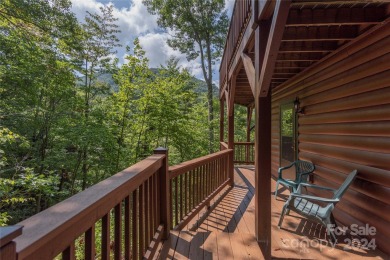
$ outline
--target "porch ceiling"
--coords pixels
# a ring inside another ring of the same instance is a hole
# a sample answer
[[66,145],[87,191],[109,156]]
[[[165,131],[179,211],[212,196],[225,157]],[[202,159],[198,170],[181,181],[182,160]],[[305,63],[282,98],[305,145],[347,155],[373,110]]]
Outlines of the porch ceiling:
[[[335,0],[326,0],[322,1],[308,0],[295,0],[291,4],[287,21],[284,30],[282,41],[278,53],[271,81],[271,88],[275,88],[301,72],[319,62],[325,57],[347,43],[353,40],[374,26],[383,22],[390,16],[390,5],[389,1],[381,0],[364,1],[358,0],[351,1]],[[234,103],[250,107],[254,100],[243,64],[239,64],[237,68],[230,69],[237,69],[237,77]],[[248,53],[254,64],[254,47]],[[254,46],[253,42],[248,46]]]

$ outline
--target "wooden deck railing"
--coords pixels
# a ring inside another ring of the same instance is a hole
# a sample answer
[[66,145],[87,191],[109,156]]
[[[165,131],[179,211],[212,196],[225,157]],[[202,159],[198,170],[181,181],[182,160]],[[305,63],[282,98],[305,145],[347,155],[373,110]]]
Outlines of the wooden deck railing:
[[[23,234],[3,245],[4,238],[0,238],[0,254],[8,259],[52,259],[62,254],[62,259],[75,259],[76,249],[78,254],[82,253],[81,259],[112,259],[135,259],[150,258],[156,250],[159,240],[168,237],[171,219],[170,214],[168,169],[167,164],[167,155],[165,149],[157,149],[153,155],[138,163],[50,208],[19,223],[23,228]],[[6,255],[2,254],[7,245],[16,245],[16,249],[8,246]]]
[[230,148],[225,150],[189,161],[175,166],[169,167],[169,174],[171,182],[171,202],[173,222],[172,223],[172,228],[177,229],[183,228],[194,215],[198,213],[201,209],[209,204],[211,199],[223,189],[227,185],[232,183],[233,179],[233,171],[232,154],[233,152]]
[[233,150],[229,149],[179,164],[168,168],[168,158],[166,149],[161,148],[155,150],[155,154],[74,196],[51,207],[19,223],[24,228],[21,235],[21,228],[17,226],[8,228],[7,234],[3,234],[4,228],[0,234],[0,256],[10,260],[35,259],[52,259],[60,257],[64,259],[74,259],[78,258],[87,259],[149,259],[153,256],[161,239],[167,239],[171,228],[179,229],[188,223],[190,219],[204,207],[209,205],[211,199],[222,190],[225,186],[233,184]]
[[229,70],[232,59],[238,47],[246,28],[249,23],[251,17],[252,7],[252,0],[240,0],[235,2],[235,5],[233,10],[229,29],[227,37],[225,44],[224,52],[223,56],[221,60],[220,73],[220,85],[222,86],[226,78],[226,74]]
[[248,142],[235,142],[234,145],[234,163],[237,164],[254,164],[254,151],[255,153],[254,147],[254,143]]

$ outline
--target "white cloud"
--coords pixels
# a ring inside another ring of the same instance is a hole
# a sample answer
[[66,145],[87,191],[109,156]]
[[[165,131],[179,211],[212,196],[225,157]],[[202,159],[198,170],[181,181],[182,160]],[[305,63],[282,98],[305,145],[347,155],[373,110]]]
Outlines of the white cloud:
[[[169,47],[166,41],[170,36],[168,33],[160,31],[157,24],[157,17],[148,13],[147,8],[143,5],[142,0],[132,0],[129,8],[118,8],[114,7],[114,17],[118,19],[117,24],[121,32],[118,36],[120,42],[123,46],[117,49],[117,55],[122,63],[125,56],[125,45],[131,46],[134,39],[138,37],[141,45],[144,49],[149,60],[150,67],[158,67],[163,64],[172,56],[180,59],[179,65],[190,70],[194,76],[203,80],[203,76],[199,57],[197,60],[188,62],[184,54]],[[99,8],[105,5],[97,0],[72,0],[72,9],[79,21],[83,21],[87,11],[94,13],[99,13]],[[234,6],[234,0],[225,0],[225,7],[230,14]],[[213,77],[215,80],[219,80],[219,64],[216,64]],[[108,0],[103,2],[107,4]]]

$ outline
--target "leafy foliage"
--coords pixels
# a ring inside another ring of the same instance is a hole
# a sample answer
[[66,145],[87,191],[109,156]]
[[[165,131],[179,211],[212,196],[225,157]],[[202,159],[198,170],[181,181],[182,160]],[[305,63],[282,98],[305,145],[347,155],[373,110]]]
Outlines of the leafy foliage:
[[[210,93],[200,93],[199,80],[194,80],[189,72],[179,67],[174,57],[154,72],[148,68],[148,61],[137,39],[127,51],[126,62],[120,66],[113,57],[119,44],[116,36],[118,29],[111,5],[105,6],[97,14],[87,13],[83,23],[78,23],[71,12],[69,0],[2,0],[0,6],[0,225],[14,224],[108,177],[151,154],[154,148],[161,146],[169,148],[169,162],[174,164],[207,154],[210,150],[210,123],[216,129],[216,122],[210,119],[210,98]],[[223,28],[226,14],[217,12],[222,6],[222,1],[194,1],[194,8],[183,1],[183,15],[189,15],[189,10],[196,15],[198,30],[202,31],[199,48],[189,46],[192,33],[188,32],[170,43],[178,48],[186,48],[191,58],[205,54],[210,46],[210,63],[204,63],[205,68],[210,69],[221,50],[214,36],[222,37],[222,29],[215,28],[217,22]],[[214,106],[211,114],[218,112],[218,106]],[[211,142],[214,150],[219,145]],[[208,77],[209,84],[212,79],[211,72]],[[188,18],[178,15],[179,20]],[[173,15],[181,14],[176,10]],[[207,45],[207,36],[211,44]]]

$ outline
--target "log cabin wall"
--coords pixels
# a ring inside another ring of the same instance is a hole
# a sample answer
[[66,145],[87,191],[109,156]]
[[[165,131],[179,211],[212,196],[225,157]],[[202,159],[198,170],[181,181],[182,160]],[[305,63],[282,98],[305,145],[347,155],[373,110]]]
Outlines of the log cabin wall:
[[390,43],[389,28],[386,27],[358,39],[336,54],[321,61],[307,73],[304,72],[273,90],[272,95],[272,175],[276,177],[280,159],[280,105],[299,97],[300,106],[304,108],[304,114],[298,115],[298,155],[300,159],[312,161],[316,166],[313,182],[319,185],[334,187],[339,187],[348,173],[354,169],[358,169],[358,177],[339,203],[334,211],[335,218],[342,225],[349,226],[354,223],[363,226],[367,224],[376,227],[377,234],[375,236],[377,246],[383,251],[390,254],[388,243],[390,236],[390,64]]

